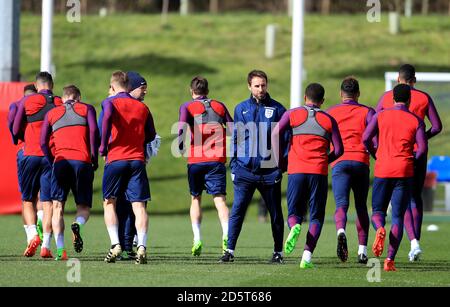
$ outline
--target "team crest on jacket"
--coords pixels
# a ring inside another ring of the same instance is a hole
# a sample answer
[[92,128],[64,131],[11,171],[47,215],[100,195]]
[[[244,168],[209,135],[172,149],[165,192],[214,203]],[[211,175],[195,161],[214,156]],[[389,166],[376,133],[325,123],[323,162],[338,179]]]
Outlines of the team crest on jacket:
[[273,117],[275,109],[271,108],[265,108],[265,116],[267,119],[271,119]]

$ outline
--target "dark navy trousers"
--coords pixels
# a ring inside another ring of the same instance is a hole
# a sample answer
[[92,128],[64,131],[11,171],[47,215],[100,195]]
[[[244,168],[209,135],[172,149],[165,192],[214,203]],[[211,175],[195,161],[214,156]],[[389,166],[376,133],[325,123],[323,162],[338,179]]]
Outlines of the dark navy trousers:
[[234,200],[229,221],[228,245],[228,249],[235,250],[237,243],[248,207],[253,197],[255,190],[258,190],[264,200],[269,212],[271,220],[272,232],[274,243],[274,252],[282,252],[283,248],[284,224],[284,220],[281,205],[281,187],[282,175],[281,171],[276,170],[271,173],[262,175],[252,173],[237,165],[232,172],[234,187]]

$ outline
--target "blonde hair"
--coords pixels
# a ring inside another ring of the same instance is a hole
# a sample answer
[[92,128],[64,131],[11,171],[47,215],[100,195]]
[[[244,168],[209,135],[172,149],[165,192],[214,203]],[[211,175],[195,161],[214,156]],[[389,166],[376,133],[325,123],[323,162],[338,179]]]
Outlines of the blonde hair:
[[111,84],[113,84],[119,87],[124,89],[128,89],[129,83],[129,79],[127,73],[126,73],[122,71],[117,71],[113,73],[111,79]]

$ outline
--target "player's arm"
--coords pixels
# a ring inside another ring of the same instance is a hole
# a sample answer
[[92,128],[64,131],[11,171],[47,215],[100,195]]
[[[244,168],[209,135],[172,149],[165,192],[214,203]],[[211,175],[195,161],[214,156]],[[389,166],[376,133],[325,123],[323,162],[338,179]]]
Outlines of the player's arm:
[[23,131],[25,123],[25,114],[26,116],[25,109],[25,99],[22,99],[19,104],[17,108],[17,112],[14,119],[13,127],[12,134],[13,132],[13,137],[19,139],[23,139]]
[[90,150],[91,158],[94,171],[98,169],[98,149],[100,141],[99,131],[96,119],[96,112],[94,108],[94,107],[89,105],[88,108],[87,118],[89,130],[89,134]]
[[49,145],[52,129],[48,119],[48,112],[45,116],[42,126],[40,138],[40,146],[45,156],[51,165],[54,163],[54,158],[50,149]]
[[111,103],[112,96],[111,96],[101,102],[101,111],[99,115],[98,122],[98,127],[100,135],[101,135],[102,131],[103,120],[104,116],[104,110],[106,105]]
[[[366,120],[366,128],[372,120],[375,115],[376,115],[376,111],[372,108],[369,108],[368,115],[367,113]],[[374,148],[377,148],[378,146],[378,135],[375,135],[375,136],[372,140]]]
[[233,125],[234,121],[231,115],[225,105],[222,104],[225,110],[225,117],[224,115],[226,127],[227,133],[228,136],[232,136],[233,132]]
[[427,117],[428,117],[432,127],[426,132],[426,135],[428,139],[430,139],[437,135],[441,132],[443,127],[441,119],[438,113],[434,103],[431,97],[429,95],[428,97],[429,101],[427,113]]
[[335,161],[341,157],[344,153],[344,148],[340,132],[336,120],[330,116],[330,117],[332,124],[332,134],[331,139],[333,146],[333,150],[328,156],[328,162],[331,163]]
[[9,108],[8,114],[7,118],[8,128],[11,134],[14,146],[18,144],[18,138],[15,137],[13,133],[13,129],[14,119],[17,112],[17,107],[16,103],[12,103]]
[[101,140],[101,144],[99,149],[99,153],[102,157],[106,157],[108,153],[108,148],[109,142],[111,135],[112,125],[112,121],[114,110],[113,103],[109,103],[104,106],[104,112],[102,122]]
[[416,138],[417,150],[415,154],[415,159],[418,160],[422,157],[427,154],[428,150],[428,146],[427,137],[425,131],[425,125],[423,121],[420,121],[419,127],[418,128],[416,132]]
[[376,159],[376,155],[377,149],[374,145],[373,139],[377,136],[378,132],[378,115],[374,115],[374,116],[369,124],[366,129],[363,135],[363,142],[366,148],[375,160]]
[[242,115],[242,111],[240,107],[240,105],[237,105],[234,111],[234,121],[231,144],[231,148],[232,152],[231,151],[230,167],[233,169],[235,163],[237,158],[238,158],[238,129],[240,125],[244,124],[244,119]]
[[189,128],[189,122],[192,121],[192,117],[187,108],[188,103],[181,105],[179,112],[178,133],[178,146],[179,150],[182,155],[186,152],[186,146],[185,142],[187,131]]
[[147,119],[145,125],[145,144],[151,143],[154,139],[155,140],[157,134],[156,131],[154,123],[154,120],[151,112],[149,111]]
[[384,107],[383,109],[383,104],[385,97],[387,93],[387,92],[383,94],[380,98],[377,104],[376,110],[375,108],[376,113],[378,113],[382,111],[383,111]]
[[273,130],[271,136],[271,143],[273,151],[274,157],[278,167],[283,171],[287,171],[287,160],[285,155],[279,153],[283,153],[283,147],[284,149],[283,143],[285,142],[284,137],[290,130],[290,116],[291,112],[287,110],[283,115],[280,120],[276,125]]

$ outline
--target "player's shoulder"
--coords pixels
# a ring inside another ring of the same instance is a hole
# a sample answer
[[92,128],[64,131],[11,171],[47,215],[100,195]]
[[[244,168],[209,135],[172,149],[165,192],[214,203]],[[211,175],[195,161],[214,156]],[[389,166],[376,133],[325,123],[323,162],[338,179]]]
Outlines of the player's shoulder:
[[96,112],[95,108],[92,104],[80,101],[81,102],[77,102],[76,106],[78,106],[78,107],[83,109],[89,112],[89,111],[92,112]]
[[282,103],[276,100],[269,96],[269,104],[268,106],[276,109],[282,112],[282,113],[286,112],[287,109],[286,108]]
[[416,88],[412,88],[411,90],[412,96],[415,96],[417,98],[428,101],[432,100],[430,95],[426,92],[422,90],[420,90]]
[[404,112],[408,114],[406,115],[409,116],[413,121],[419,125],[424,125],[424,121],[418,116],[414,113],[408,110],[407,110]]
[[59,116],[65,113],[66,110],[63,104],[61,105],[57,105],[53,108],[48,111],[46,115],[49,118],[47,119],[51,119],[56,116]]
[[24,98],[23,100],[24,104],[37,103],[45,102],[46,101],[46,97],[43,94],[39,93],[35,93],[25,97]]
[[374,108],[365,104],[363,104],[359,103],[358,105],[359,109],[360,107],[362,111],[363,110],[368,113],[368,112],[372,112],[374,113],[376,112]]
[[329,114],[335,113],[341,110],[345,107],[342,103],[338,103],[340,104],[335,104],[326,109],[325,112]]
[[63,105],[63,102],[61,97],[60,96],[56,96],[56,94],[53,99],[53,103],[57,106],[59,106]]
[[381,95],[380,100],[382,101],[391,97],[393,97],[393,90],[390,90],[386,91]]
[[16,102],[12,102],[9,106],[9,110],[10,112],[12,111],[16,111],[18,107],[19,103],[19,101],[14,101]]

